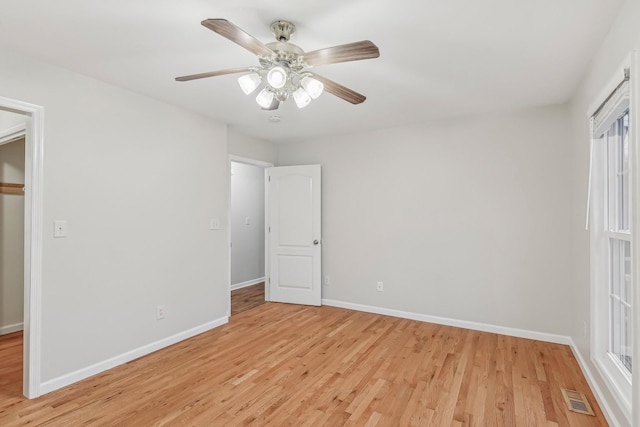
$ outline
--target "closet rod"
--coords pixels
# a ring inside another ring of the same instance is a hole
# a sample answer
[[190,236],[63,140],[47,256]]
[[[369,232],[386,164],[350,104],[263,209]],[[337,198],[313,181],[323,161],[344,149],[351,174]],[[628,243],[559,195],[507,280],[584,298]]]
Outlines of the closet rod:
[[0,194],[5,194],[24,195],[24,184],[6,183],[0,182]]

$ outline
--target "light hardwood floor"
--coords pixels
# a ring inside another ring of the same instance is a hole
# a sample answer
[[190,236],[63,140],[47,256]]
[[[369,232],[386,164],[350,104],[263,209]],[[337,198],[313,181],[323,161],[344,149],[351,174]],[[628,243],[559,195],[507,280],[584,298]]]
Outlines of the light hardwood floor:
[[[529,426],[606,426],[605,421],[569,348],[564,346],[330,307],[312,307],[267,303],[232,317],[228,324],[37,399],[29,401],[20,396],[20,371],[10,367],[20,364],[20,336],[0,338],[1,375],[0,390],[0,426],[38,425],[51,426],[97,425],[102,426],[229,426],[250,424],[257,426]],[[592,417],[567,411],[560,392],[561,387],[584,391],[598,416]]]
[[256,307],[265,303],[265,283],[261,283],[246,287],[231,291],[231,315],[235,315],[242,312]]

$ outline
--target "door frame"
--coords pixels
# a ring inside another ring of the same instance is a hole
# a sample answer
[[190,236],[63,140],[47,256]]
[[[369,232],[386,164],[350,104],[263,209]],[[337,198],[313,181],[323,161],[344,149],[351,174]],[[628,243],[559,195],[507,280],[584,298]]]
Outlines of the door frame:
[[42,258],[43,236],[42,226],[43,210],[43,156],[44,134],[44,107],[0,96],[0,110],[20,114],[26,116],[25,131],[25,164],[24,235],[24,273],[23,356],[23,394],[30,399],[40,396],[41,372],[41,354]]
[[0,132],[0,145],[4,145],[14,141],[23,137],[26,138],[26,123],[22,123],[17,125]]
[[[274,164],[267,162],[245,157],[229,154],[228,157],[228,173],[229,183],[228,187],[227,222],[227,247],[229,248],[228,267],[228,290],[229,294],[227,305],[227,316],[231,317],[231,164],[232,162],[245,164],[260,167],[265,170],[265,178],[266,176],[266,169],[274,166]],[[265,272],[266,274],[269,257],[268,236],[268,228],[265,226]],[[265,301],[269,301],[269,290],[266,281],[268,280],[265,276]],[[265,225],[267,225],[267,215],[268,211],[266,208],[267,199],[265,193]]]

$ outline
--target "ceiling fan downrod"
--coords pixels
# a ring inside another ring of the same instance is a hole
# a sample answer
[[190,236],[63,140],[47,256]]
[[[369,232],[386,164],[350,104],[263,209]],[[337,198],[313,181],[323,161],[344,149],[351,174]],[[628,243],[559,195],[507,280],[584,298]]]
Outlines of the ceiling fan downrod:
[[272,23],[270,27],[271,31],[275,36],[276,40],[280,42],[289,42],[290,36],[294,33],[296,28],[294,24],[288,21],[279,20]]

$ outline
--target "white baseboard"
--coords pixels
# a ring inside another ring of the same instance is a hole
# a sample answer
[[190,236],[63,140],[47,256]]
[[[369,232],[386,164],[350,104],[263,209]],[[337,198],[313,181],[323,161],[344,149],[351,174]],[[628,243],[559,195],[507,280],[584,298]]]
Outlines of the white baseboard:
[[345,302],[327,299],[321,301],[325,305],[390,316],[462,328],[505,335],[548,342],[567,345],[571,345],[571,339],[567,336],[552,334],[547,333],[487,324],[428,315],[391,309]]
[[82,380],[128,362],[179,342],[227,323],[229,318],[226,316],[215,320],[157,341],[103,361],[81,369],[44,382],[40,384],[40,394],[42,395]]
[[0,326],[0,335],[10,334],[11,333],[21,331],[23,330],[23,323],[15,323],[17,324],[12,324],[4,326]]
[[261,283],[265,281],[265,277],[261,277],[261,278],[254,279],[247,281],[231,285],[230,288],[232,291],[235,290]]
[[594,377],[593,373],[586,362],[582,354],[571,338],[569,338],[571,342],[569,345],[586,379],[588,384],[592,391],[609,425],[614,426],[622,426],[608,402],[604,397],[602,391]]

